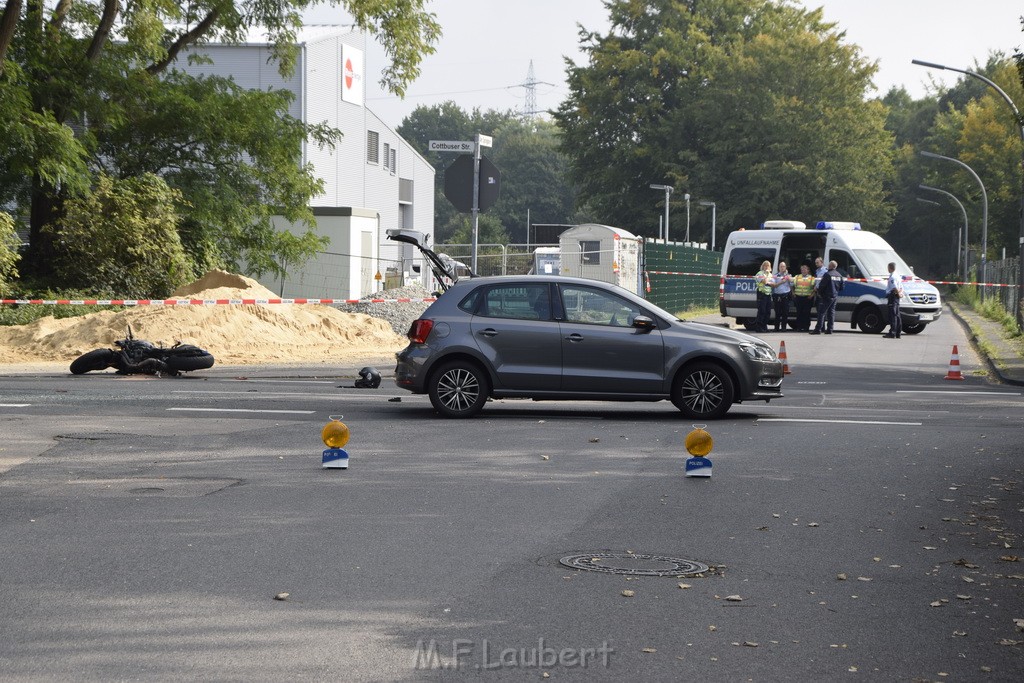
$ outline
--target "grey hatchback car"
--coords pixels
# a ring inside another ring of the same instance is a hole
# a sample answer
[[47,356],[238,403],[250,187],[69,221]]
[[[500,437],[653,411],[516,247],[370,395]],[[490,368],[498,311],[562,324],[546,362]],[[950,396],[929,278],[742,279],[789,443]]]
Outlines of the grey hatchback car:
[[434,408],[443,417],[462,418],[478,414],[489,398],[655,401],[670,399],[687,418],[708,420],[722,417],[734,403],[782,398],[783,365],[770,345],[748,334],[705,324],[684,321],[620,287],[588,279],[529,275],[461,279],[453,284],[409,327],[409,345],[397,354],[396,385],[417,394],[427,393]]

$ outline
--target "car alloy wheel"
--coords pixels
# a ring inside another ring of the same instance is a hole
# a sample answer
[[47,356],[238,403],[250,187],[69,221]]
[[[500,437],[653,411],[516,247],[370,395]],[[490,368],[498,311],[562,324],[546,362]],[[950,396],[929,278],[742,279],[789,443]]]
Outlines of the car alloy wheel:
[[439,368],[431,380],[428,391],[431,402],[436,411],[445,417],[454,418],[470,417],[481,410],[489,395],[489,386],[487,377],[479,367],[465,361],[453,361]]
[[734,392],[731,379],[726,371],[718,366],[710,363],[700,363],[685,368],[678,381],[676,389],[673,393],[673,404],[689,418],[704,419],[716,419],[724,415],[732,405]]

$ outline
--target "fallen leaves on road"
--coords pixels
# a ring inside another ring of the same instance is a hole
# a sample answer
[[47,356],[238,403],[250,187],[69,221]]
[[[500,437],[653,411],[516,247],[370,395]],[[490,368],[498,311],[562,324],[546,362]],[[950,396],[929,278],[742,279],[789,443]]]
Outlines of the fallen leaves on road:
[[630,597],[630,598],[635,596],[635,591],[627,589],[621,591],[621,595],[625,597]]

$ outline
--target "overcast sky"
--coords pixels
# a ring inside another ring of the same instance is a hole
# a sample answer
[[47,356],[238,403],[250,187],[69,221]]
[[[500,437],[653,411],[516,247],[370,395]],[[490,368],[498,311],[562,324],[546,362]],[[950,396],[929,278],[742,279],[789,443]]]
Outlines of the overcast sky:
[[[553,110],[566,95],[564,57],[580,62],[578,24],[591,31],[606,33],[609,24],[602,0],[432,0],[428,8],[436,14],[444,32],[435,53],[424,60],[421,76],[410,86],[404,101],[375,88],[383,65],[384,52],[371,43],[366,54],[367,105],[394,128],[418,105],[431,106],[451,99],[468,112],[473,109],[523,110],[526,99],[529,66],[532,59],[538,110]],[[962,68],[971,68],[997,50],[1011,55],[1024,41],[1019,17],[1024,13],[1024,1],[1001,0],[801,0],[807,8],[824,7],[825,17],[846,32],[847,42],[858,45],[867,59],[880,63],[875,83],[881,95],[894,85],[904,85],[913,97],[924,97],[930,77],[950,85],[958,74],[911,65],[912,58]],[[318,23],[343,23],[340,17],[319,10],[306,18]]]

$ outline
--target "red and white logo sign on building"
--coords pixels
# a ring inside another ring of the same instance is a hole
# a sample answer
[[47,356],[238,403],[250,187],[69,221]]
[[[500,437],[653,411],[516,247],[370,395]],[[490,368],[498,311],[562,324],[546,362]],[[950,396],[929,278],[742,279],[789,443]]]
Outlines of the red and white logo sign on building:
[[364,73],[364,59],[362,51],[347,45],[342,45],[341,54],[342,77],[341,82],[341,99],[346,102],[362,106],[364,99],[363,91],[364,85],[363,81]]

